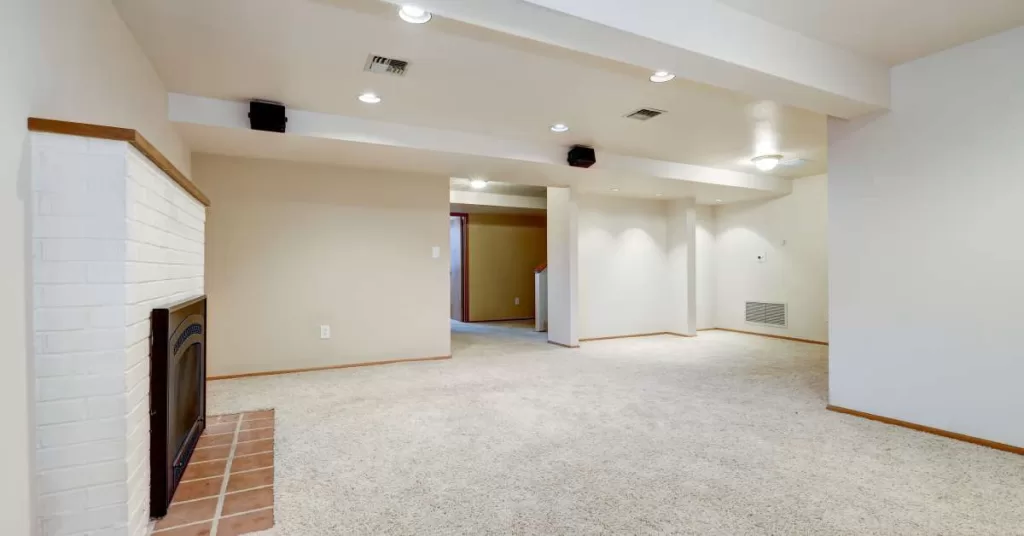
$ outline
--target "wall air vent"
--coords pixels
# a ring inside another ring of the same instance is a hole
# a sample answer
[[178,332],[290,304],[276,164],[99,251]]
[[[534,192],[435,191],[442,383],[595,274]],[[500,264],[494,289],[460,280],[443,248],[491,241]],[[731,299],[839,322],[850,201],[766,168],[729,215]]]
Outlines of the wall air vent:
[[386,74],[396,76],[403,76],[405,75],[409,65],[408,61],[385,57],[371,54],[368,58],[364,68],[364,71],[382,74]]
[[667,112],[661,110],[646,108],[642,108],[631,113],[625,116],[627,118],[633,119],[641,121],[646,121],[655,118]]
[[787,308],[786,304],[778,303],[752,302],[746,302],[745,309],[745,318],[746,322],[776,327],[788,327]]

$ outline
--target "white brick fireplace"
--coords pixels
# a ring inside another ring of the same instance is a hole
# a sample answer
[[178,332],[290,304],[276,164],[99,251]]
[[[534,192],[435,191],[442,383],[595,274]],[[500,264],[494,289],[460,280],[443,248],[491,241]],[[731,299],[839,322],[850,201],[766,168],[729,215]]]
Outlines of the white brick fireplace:
[[32,221],[37,444],[36,485],[39,532],[44,535],[138,535],[147,533],[149,517],[149,317],[151,309],[203,293],[205,208],[128,142],[43,133],[32,134],[33,217]]

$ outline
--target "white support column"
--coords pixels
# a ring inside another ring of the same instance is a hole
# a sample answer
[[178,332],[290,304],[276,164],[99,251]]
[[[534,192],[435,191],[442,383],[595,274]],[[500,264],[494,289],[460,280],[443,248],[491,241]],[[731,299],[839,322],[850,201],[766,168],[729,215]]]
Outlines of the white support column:
[[668,222],[669,270],[669,331],[680,335],[695,336],[697,331],[696,278],[696,229],[697,221],[696,204],[694,199],[683,199],[669,202]]
[[547,188],[547,246],[548,268],[548,340],[553,343],[574,348],[579,345],[578,324],[578,272],[577,268],[578,246],[578,212],[576,202],[570,188]]

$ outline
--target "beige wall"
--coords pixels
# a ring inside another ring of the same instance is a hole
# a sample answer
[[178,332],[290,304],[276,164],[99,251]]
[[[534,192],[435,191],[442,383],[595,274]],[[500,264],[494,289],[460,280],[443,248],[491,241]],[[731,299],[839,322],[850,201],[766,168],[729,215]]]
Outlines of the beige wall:
[[[448,177],[359,170],[315,165],[203,155],[194,155],[194,179],[213,202],[207,213],[206,258],[206,288],[209,298],[209,376],[316,367],[396,359],[445,356],[450,354],[449,312]],[[320,340],[319,325],[331,325],[331,340]],[[434,246],[441,248],[438,258],[431,257]]]
[[0,453],[0,535],[34,535],[32,517],[32,480],[30,476],[34,466],[33,434],[34,420],[29,401],[34,401],[34,382],[28,379],[34,373],[29,364],[30,339],[29,288],[31,253],[26,231],[31,195],[29,169],[30,158],[26,124],[34,95],[33,87],[38,38],[38,7],[34,0],[4,0],[0,14],[0,119],[0,248],[4,258],[0,275],[0,422],[5,434]]
[[110,0],[40,0],[42,20],[41,29],[41,59],[39,63],[37,92],[32,114],[38,117],[108,125],[136,129],[187,175],[190,171],[190,153],[168,119],[166,88]]
[[[470,320],[481,321],[529,318],[534,317],[534,269],[546,260],[546,224],[544,216],[489,214],[470,214],[468,229],[469,300]],[[516,296],[520,298],[519,306],[515,304]]]

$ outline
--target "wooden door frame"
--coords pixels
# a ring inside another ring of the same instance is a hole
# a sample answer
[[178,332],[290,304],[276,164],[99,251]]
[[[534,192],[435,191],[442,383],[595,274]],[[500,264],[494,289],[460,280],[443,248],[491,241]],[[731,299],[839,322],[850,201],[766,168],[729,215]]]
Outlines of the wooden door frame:
[[469,287],[468,283],[469,279],[468,248],[468,223],[469,213],[450,212],[450,217],[458,217],[460,221],[461,251],[462,263],[461,278],[462,294],[461,292],[463,317],[461,321],[466,323],[471,322],[469,306]]

